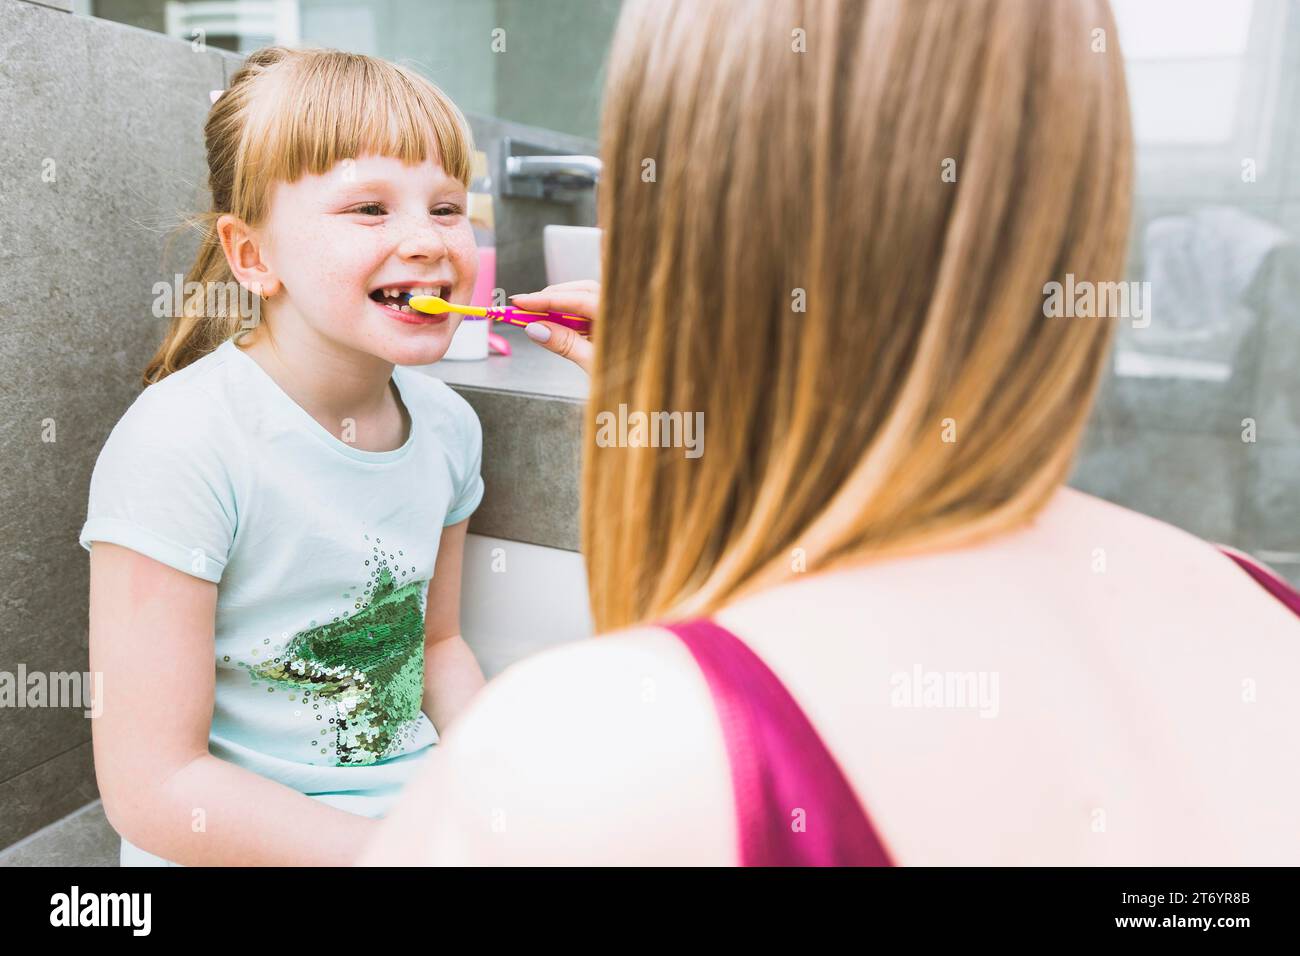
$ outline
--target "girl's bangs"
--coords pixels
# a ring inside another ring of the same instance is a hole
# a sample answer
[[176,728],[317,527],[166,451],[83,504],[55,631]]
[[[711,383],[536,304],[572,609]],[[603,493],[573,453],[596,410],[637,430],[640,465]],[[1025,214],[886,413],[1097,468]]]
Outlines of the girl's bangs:
[[264,79],[281,87],[270,95],[257,97],[245,130],[243,169],[258,170],[272,181],[294,182],[304,174],[324,174],[342,160],[372,153],[416,164],[433,157],[448,175],[469,186],[471,179],[472,132],[460,110],[432,84],[392,64],[330,50],[330,55],[266,75]]

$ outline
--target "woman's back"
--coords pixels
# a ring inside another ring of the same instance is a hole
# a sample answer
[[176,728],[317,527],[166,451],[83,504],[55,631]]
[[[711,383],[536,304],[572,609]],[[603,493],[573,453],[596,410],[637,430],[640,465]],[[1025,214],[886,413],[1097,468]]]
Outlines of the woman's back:
[[[1069,475],[1116,332],[1133,303],[1097,302],[1127,274],[1134,142],[1117,27],[1104,0],[786,4],[786,20],[809,7],[818,55],[792,58],[789,31],[741,0],[629,0],[619,20],[602,109],[602,279],[585,428],[589,441],[613,408],[688,409],[713,435],[699,461],[635,440],[584,452],[581,525],[595,640],[533,656],[491,683],[408,806],[497,807],[510,822],[487,837],[432,819],[426,851],[437,861],[734,863],[750,832],[725,828],[728,818],[797,826],[801,792],[813,796],[823,826],[842,812],[818,766],[793,774],[819,741],[782,713],[782,696],[723,634],[688,643],[663,628],[640,625],[711,611],[782,680],[844,772],[889,859],[898,863],[1258,863],[1300,859],[1289,811],[1300,796],[1300,770],[1289,756],[1300,705],[1289,687],[1300,663],[1300,620],[1212,544],[1069,490],[1049,496]],[[866,550],[922,556],[803,577],[785,563],[798,554],[812,568]],[[645,155],[690,157],[661,167],[653,190],[635,173]],[[724,44],[679,43],[685,23]],[[1061,291],[1077,285],[1080,313],[1061,313]],[[419,845],[395,825],[391,846]]]
[[1294,862],[1300,852],[1291,809],[1300,803],[1300,770],[1292,735],[1300,720],[1300,698],[1290,691],[1291,676],[1300,673],[1300,618],[1216,547],[1161,523],[1068,489],[1058,495],[1032,527],[976,547],[808,578],[730,605],[713,618],[745,641],[786,685],[843,770],[894,861],[902,865],[979,863],[1248,864]]

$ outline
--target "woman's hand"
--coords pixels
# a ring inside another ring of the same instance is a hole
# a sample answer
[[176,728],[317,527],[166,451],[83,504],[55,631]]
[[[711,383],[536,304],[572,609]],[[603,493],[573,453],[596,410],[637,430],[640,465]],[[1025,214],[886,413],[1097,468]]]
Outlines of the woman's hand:
[[[549,286],[539,292],[520,294],[510,297],[511,305],[527,311],[557,311],[594,320],[598,311],[600,284],[594,280],[576,280]],[[590,375],[594,349],[587,337],[569,328],[548,321],[540,320],[528,324],[524,329],[527,335],[548,350],[571,360]]]

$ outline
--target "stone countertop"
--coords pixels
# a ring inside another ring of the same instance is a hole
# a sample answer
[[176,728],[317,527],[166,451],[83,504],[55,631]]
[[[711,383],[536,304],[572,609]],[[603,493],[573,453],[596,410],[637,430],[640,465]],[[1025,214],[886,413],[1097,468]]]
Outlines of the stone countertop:
[[492,355],[481,361],[443,361],[413,369],[443,380],[467,400],[477,413],[483,429],[483,458],[484,498],[470,521],[470,532],[572,551],[579,551],[578,511],[583,413],[588,392],[588,378],[580,368],[529,340],[523,329],[498,322],[496,330],[511,343],[511,356]]

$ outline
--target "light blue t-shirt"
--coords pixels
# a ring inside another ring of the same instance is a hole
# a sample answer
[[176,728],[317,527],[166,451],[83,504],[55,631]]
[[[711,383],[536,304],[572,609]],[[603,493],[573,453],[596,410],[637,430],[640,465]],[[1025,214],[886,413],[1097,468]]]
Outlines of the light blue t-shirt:
[[[219,585],[215,622],[215,698],[209,752],[335,806],[367,816],[383,816],[439,737],[423,709],[424,613],[442,528],[467,519],[482,499],[480,423],[471,407],[445,383],[412,368],[394,367],[393,379],[411,418],[411,431],[401,448],[383,452],[363,451],[335,437],[286,394],[256,361],[228,340],[212,352],[143,391],[114,427],[95,464],[80,544],[109,541]],[[123,842],[123,862],[165,862]]]

